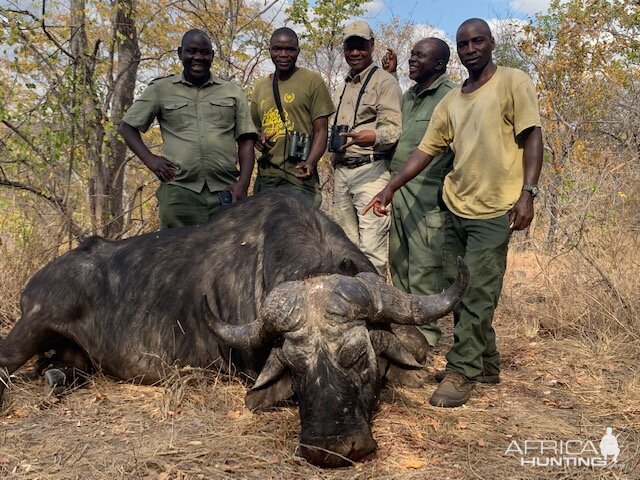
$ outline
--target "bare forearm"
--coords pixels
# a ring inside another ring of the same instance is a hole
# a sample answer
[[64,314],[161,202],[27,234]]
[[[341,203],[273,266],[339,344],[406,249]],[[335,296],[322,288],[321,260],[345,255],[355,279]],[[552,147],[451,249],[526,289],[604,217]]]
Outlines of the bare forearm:
[[237,182],[247,189],[249,185],[253,169],[255,159],[254,148],[255,141],[252,139],[243,139],[238,141],[238,156],[240,176]]
[[313,138],[308,158],[308,162],[313,164],[314,166],[317,165],[320,159],[326,150],[327,141],[328,117],[321,117],[314,120],[312,124],[313,128]]
[[130,150],[144,162],[152,155],[152,153],[143,141],[139,131],[125,122],[122,122],[119,128],[119,132],[122,136]]
[[524,168],[524,184],[530,185],[534,185],[538,183],[539,176],[541,171],[543,159],[543,148],[541,128],[539,126],[532,129],[524,140],[524,150],[523,154]]

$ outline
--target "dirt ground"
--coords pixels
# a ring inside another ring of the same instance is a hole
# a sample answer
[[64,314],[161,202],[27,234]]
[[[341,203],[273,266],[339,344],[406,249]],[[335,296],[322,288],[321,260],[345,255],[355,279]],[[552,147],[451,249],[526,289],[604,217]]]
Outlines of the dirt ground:
[[[16,377],[6,395],[6,404],[0,415],[0,478],[7,479],[412,479],[517,479],[640,478],[640,381],[638,348],[623,352],[607,338],[560,338],[546,333],[528,312],[544,311],[545,296],[523,287],[523,277],[532,278],[511,259],[503,296],[495,321],[503,365],[500,386],[479,385],[468,405],[454,409],[432,408],[427,401],[436,386],[435,379],[423,388],[385,388],[372,426],[379,447],[375,458],[343,469],[325,470],[309,465],[296,454],[299,426],[297,407],[288,407],[253,414],[244,407],[245,386],[223,374],[179,370],[161,386],[152,387],[121,383],[97,375],[89,385],[55,401],[42,398],[42,378],[30,378],[26,370]],[[599,444],[609,426],[617,437],[620,453],[616,463],[603,467],[585,466],[599,455]],[[446,332],[435,353],[431,373],[444,366],[444,354],[452,342],[449,317],[440,321]],[[546,466],[532,464],[571,454],[584,462],[580,465]],[[537,440],[546,440],[543,452]]]

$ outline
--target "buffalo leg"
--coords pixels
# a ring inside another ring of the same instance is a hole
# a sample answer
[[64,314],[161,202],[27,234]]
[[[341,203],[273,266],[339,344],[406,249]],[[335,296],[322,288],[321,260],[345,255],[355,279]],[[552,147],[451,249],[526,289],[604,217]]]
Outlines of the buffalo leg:
[[38,346],[44,341],[44,331],[40,328],[36,322],[32,322],[23,317],[15,326],[0,345],[0,405],[2,405],[4,391],[9,384],[10,380],[10,375],[20,368],[30,359],[38,353]]
[[45,355],[41,355],[37,364],[37,370],[45,375],[44,393],[47,397],[52,395],[59,396],[67,390],[81,387],[87,383],[90,376],[94,372],[94,368],[87,355],[72,342],[65,339],[60,339],[55,342],[56,346],[54,351]]

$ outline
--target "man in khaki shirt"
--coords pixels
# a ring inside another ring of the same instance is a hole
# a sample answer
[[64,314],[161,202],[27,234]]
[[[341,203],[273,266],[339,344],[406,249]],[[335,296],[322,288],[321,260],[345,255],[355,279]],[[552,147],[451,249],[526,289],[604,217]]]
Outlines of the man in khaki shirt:
[[[181,74],[160,78],[152,81],[124,116],[120,131],[129,147],[162,182],[157,192],[161,228],[171,228],[205,223],[224,206],[246,195],[254,163],[254,144],[257,138],[257,133],[251,118],[247,99],[240,88],[211,74],[210,69],[213,58],[212,44],[206,33],[200,30],[190,30],[183,37],[178,53],[184,68]],[[157,117],[163,140],[163,155],[159,156],[152,153],[142,140],[140,133],[146,131]],[[240,168],[235,167],[237,159]]]
[[[386,275],[388,259],[388,234],[390,222],[388,217],[378,217],[371,212],[365,215],[360,214],[371,197],[387,184],[390,178],[387,165],[391,157],[392,150],[401,133],[401,110],[402,92],[395,78],[387,72],[373,64],[374,35],[370,27],[365,21],[354,21],[344,28],[344,54],[350,70],[343,84],[338,87],[334,95],[336,110],[331,129],[330,149],[334,154],[333,160],[335,168],[333,213],[336,221],[344,230],[348,236],[368,257],[381,275]],[[346,145],[340,146],[340,139],[346,141]],[[343,132],[337,133],[341,125]]]

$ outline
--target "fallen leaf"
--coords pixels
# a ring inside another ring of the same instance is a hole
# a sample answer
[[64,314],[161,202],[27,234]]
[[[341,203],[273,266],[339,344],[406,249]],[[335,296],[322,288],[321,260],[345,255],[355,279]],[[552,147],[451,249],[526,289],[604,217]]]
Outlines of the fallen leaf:
[[229,410],[227,414],[227,417],[233,420],[235,420],[239,419],[242,415],[242,411],[238,410]]
[[456,424],[456,429],[461,429],[459,430],[465,429],[467,428],[467,424],[464,422],[460,420],[458,420]]
[[401,467],[407,469],[417,469],[422,468],[428,465],[428,462],[424,460],[413,458],[409,458],[401,461],[400,464]]

